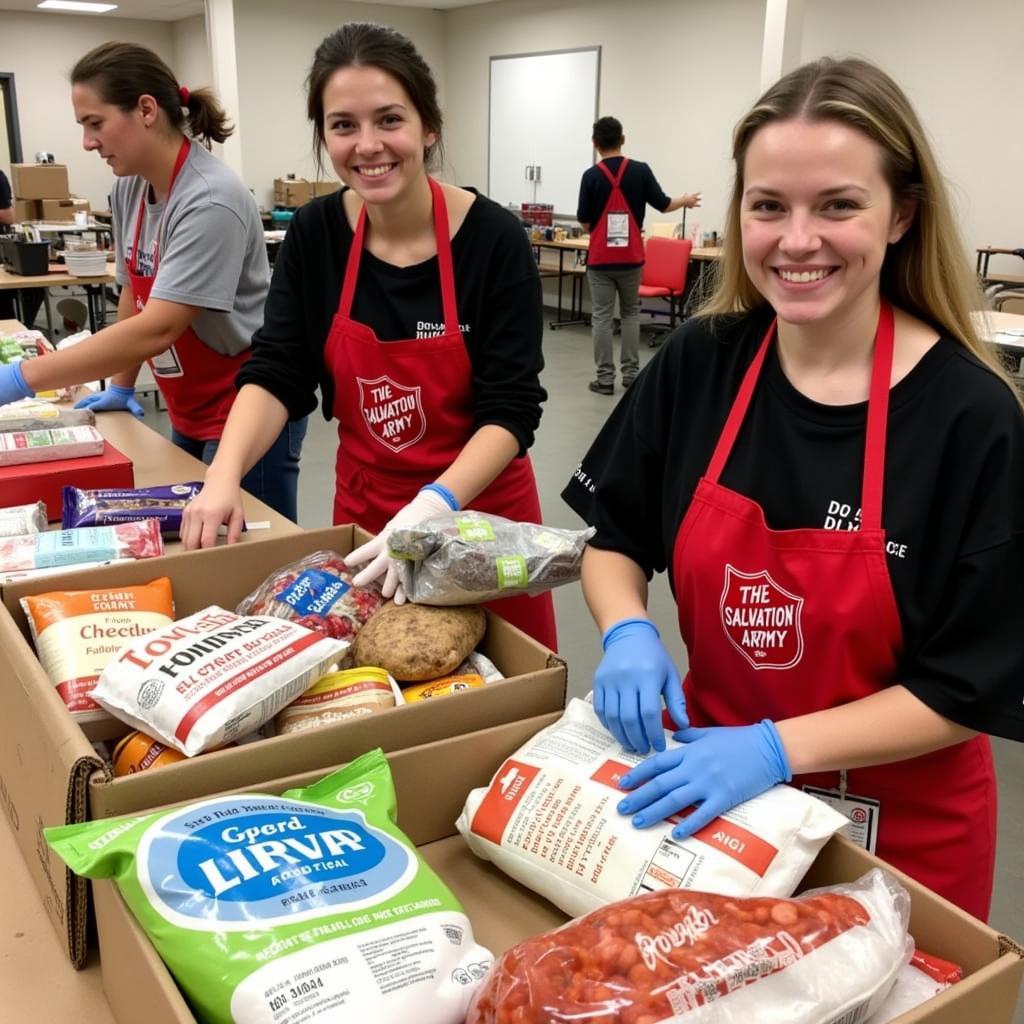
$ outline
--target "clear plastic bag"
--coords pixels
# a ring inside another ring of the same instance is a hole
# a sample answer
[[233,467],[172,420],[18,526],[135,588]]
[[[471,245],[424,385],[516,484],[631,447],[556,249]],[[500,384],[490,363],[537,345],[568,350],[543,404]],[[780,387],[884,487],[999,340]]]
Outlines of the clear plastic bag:
[[400,581],[410,602],[444,606],[472,604],[524,593],[533,596],[579,579],[583,552],[594,529],[570,530],[518,522],[470,510],[428,519],[416,526],[394,530],[389,537],[389,555],[397,560]]
[[865,1020],[881,1004],[914,946],[907,933],[910,897],[892,876],[876,868],[854,883],[818,889],[791,900],[762,897],[733,898],[684,890],[656,891],[608,905],[553,931],[525,940],[498,959],[470,1007],[465,1024],[547,1024],[564,1021],[576,1024],[651,1024],[669,1019],[680,1024],[833,1024]]

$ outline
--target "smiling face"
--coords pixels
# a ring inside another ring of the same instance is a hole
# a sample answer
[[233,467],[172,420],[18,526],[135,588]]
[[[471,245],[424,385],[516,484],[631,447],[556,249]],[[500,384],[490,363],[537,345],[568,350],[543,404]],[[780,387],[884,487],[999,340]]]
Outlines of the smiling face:
[[83,146],[86,151],[96,151],[109,165],[115,175],[122,176],[140,173],[148,141],[141,110],[125,112],[115,105],[105,103],[91,85],[77,82],[72,88],[72,101],[76,119],[83,127]]
[[860,314],[868,318],[878,306],[880,272],[888,244],[900,239],[912,220],[913,208],[896,205],[882,169],[883,150],[866,135],[840,122],[774,121],[759,129],[751,140],[744,159],[740,218],[744,267],[751,281],[785,323],[800,324],[841,321]]
[[335,71],[323,89],[324,131],[326,147],[332,164],[339,177],[369,204],[386,204],[404,196],[410,187],[422,181],[425,174],[423,151],[437,140],[434,132],[425,131],[420,115],[400,82],[382,69],[370,66],[352,66]]

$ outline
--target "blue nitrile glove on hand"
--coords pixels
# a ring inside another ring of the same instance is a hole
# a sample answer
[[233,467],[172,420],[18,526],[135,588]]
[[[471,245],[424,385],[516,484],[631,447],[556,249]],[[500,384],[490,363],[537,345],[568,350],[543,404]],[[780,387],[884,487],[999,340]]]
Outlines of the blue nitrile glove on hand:
[[135,398],[135,387],[125,387],[111,384],[105,391],[83,398],[75,404],[74,408],[91,408],[94,412],[107,411],[128,411],[138,418],[144,417],[144,410]]
[[684,729],[689,724],[679,674],[653,623],[645,618],[628,618],[613,624],[603,635],[602,642],[605,653],[595,673],[593,696],[594,708],[599,718],[625,749],[645,754],[651,747],[661,752],[666,748],[662,720],[662,697],[675,723]]
[[34,397],[35,393],[25,382],[20,362],[14,362],[7,364],[0,364],[0,406],[24,399]]
[[686,728],[672,735],[685,745],[656,754],[638,765],[619,781],[620,788],[634,790],[618,804],[619,813],[633,815],[633,826],[640,828],[654,824],[692,805],[697,805],[695,810],[672,830],[673,838],[684,839],[709,824],[713,819],[779,783],[791,781],[792,774],[784,748],[774,723],[766,718],[756,725],[736,727]]
[[347,567],[351,568],[368,563],[352,580],[356,586],[364,586],[384,575],[381,594],[386,598],[394,597],[395,604],[403,604],[406,599],[395,564],[388,554],[388,539],[392,530],[401,527],[412,526],[432,517],[449,514],[459,509],[459,505],[451,491],[439,484],[433,483],[424,486],[410,502],[401,508],[374,538],[351,552],[344,560]]

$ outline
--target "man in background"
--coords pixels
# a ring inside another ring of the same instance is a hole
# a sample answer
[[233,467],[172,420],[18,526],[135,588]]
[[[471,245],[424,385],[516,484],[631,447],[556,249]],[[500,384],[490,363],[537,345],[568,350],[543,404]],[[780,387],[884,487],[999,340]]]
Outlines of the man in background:
[[644,259],[642,228],[647,204],[663,213],[700,206],[700,193],[684,194],[672,199],[663,192],[648,164],[627,158],[621,153],[625,142],[621,121],[607,115],[594,122],[592,140],[600,161],[583,174],[576,218],[590,234],[587,273],[592,309],[592,325],[596,379],[588,383],[590,391],[609,396],[614,393],[613,317],[616,294],[619,298],[621,330],[621,371],[623,388],[630,387],[639,369],[639,289]]

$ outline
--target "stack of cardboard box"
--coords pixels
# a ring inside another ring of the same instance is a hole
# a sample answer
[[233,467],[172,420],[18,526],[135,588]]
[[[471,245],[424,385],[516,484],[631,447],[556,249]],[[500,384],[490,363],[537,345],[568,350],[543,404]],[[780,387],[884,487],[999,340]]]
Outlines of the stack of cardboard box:
[[90,208],[89,200],[70,196],[67,167],[59,164],[12,164],[11,169],[11,182],[14,199],[14,213],[16,222],[29,221],[72,222],[77,211],[89,212]]
[[286,177],[274,179],[274,205],[278,208],[296,208],[303,205],[314,198],[330,194],[340,189],[340,182],[336,180],[330,181],[312,181],[302,178]]

